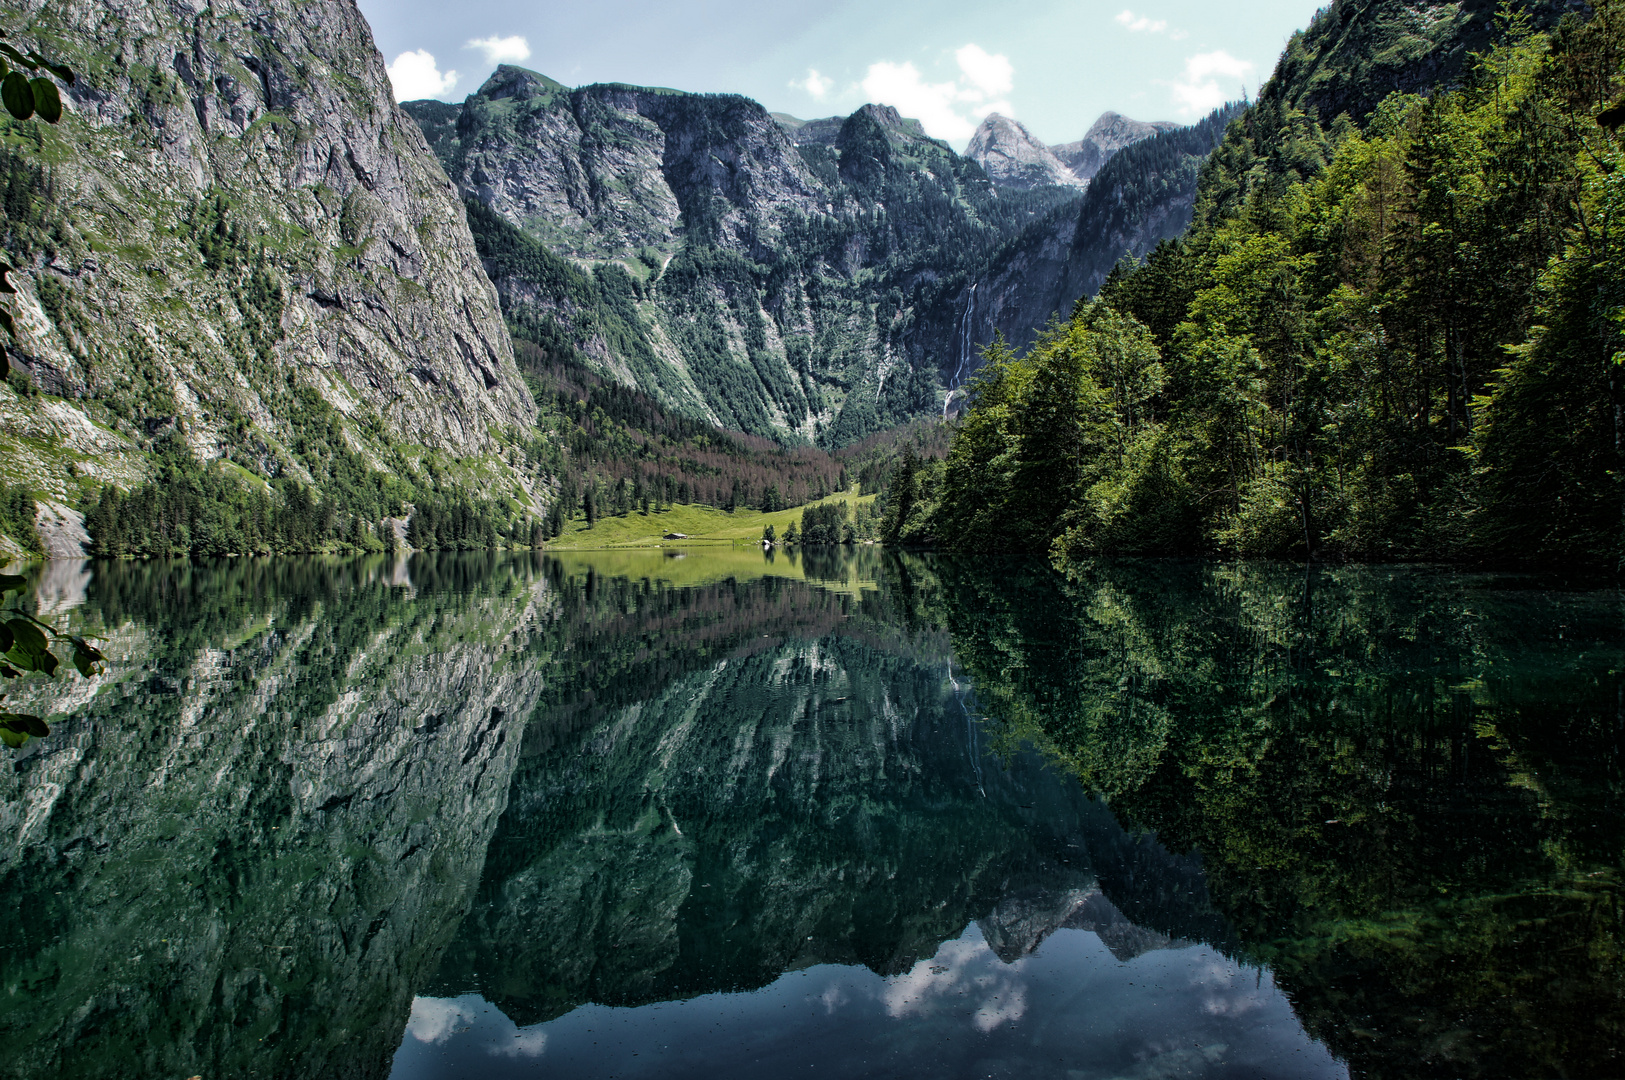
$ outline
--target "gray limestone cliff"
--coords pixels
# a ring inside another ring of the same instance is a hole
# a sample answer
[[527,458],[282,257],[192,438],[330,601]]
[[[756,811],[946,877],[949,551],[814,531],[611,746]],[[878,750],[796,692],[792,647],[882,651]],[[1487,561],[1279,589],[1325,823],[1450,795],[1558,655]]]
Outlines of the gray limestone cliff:
[[947,299],[1002,242],[1074,192],[999,193],[979,168],[888,106],[869,105],[844,118],[804,121],[774,116],[748,98],[609,84],[569,89],[537,73],[505,65],[455,112],[439,102],[407,102],[470,206],[470,220],[522,354],[575,361],[650,393],[665,404],[755,434],[838,445],[937,408],[955,327]]
[[1034,136],[1021,123],[993,112],[980,125],[967,146],[966,156],[979,164],[992,180],[1002,187],[1025,189],[1042,186],[1085,187],[1093,172],[1078,174],[1053,151]]
[[945,413],[959,408],[964,377],[976,368],[976,345],[1000,334],[1019,348],[1031,343],[1052,315],[1068,316],[1079,299],[1094,296],[1119,260],[1142,257],[1160,242],[1182,236],[1192,219],[1201,167],[1242,107],[1233,103],[1192,126],[1159,132],[1116,151],[1091,181],[1081,199],[1047,213],[1006,244],[979,271],[975,280],[956,299],[963,345],[961,374],[949,382]]
[[994,112],[984,119],[968,144],[965,156],[977,162],[994,182],[1004,189],[1023,190],[1046,186],[1085,188],[1115,154],[1131,145],[1158,134],[1178,129],[1181,125],[1166,121],[1142,122],[1108,111],[1100,116],[1081,140],[1048,147],[1018,122]]
[[1049,148],[1069,172],[1079,180],[1091,180],[1116,153],[1135,143],[1158,134],[1176,129],[1182,125],[1166,121],[1146,122],[1134,120],[1108,110],[1100,116],[1081,140],[1071,143],[1059,144]]
[[[578,362],[678,409],[728,427],[782,439],[841,446],[891,424],[948,410],[996,330],[1021,343],[1099,284],[1092,268],[1180,231],[1188,219],[1197,155],[1161,146],[1117,166],[1098,195],[1084,190],[1116,156],[1185,131],[1106,114],[1066,162],[1011,119],[989,116],[962,157],[889,106],[867,105],[849,116],[805,120],[769,112],[746,98],[610,84],[571,89],[535,72],[504,66],[459,107],[430,101],[406,103],[467,201],[473,231],[523,359]],[[1111,213],[1090,215],[1089,198]]]
[[4,467],[39,490],[66,497],[100,481],[135,482],[144,474],[143,452],[155,434],[179,434],[201,458],[229,458],[259,476],[304,470],[294,445],[309,431],[311,393],[338,415],[338,440],[384,469],[389,447],[410,446],[457,456],[491,454],[536,413],[514,363],[495,292],[481,270],[459,198],[417,128],[395,106],[381,57],[353,0],[221,0],[211,5],[178,0],[11,0],[5,8],[8,33],[46,46],[81,72],[60,126],[4,121],[10,201],[4,243],[19,272],[19,333],[9,356],[46,395],[29,398],[0,387]]

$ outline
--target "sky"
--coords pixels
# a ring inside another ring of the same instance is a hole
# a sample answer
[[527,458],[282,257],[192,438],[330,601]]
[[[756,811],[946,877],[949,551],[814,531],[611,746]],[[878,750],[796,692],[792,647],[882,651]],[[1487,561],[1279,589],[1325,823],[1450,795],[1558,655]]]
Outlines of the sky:
[[553,0],[358,0],[387,64],[398,100],[432,97],[458,102],[477,89],[498,63],[517,63],[572,86],[608,81],[747,95],[772,110],[806,118],[848,114],[867,101],[889,104],[922,122],[927,132],[961,149],[985,115],[995,111],[1018,120],[1045,143],[1079,140],[1098,115],[1109,109],[1142,120],[1194,121],[1226,100],[1257,92],[1292,32],[1305,26],[1322,0],[1258,0],[1241,6],[1179,0],[1006,0],[998,5],[942,0],[633,0],[611,4]]

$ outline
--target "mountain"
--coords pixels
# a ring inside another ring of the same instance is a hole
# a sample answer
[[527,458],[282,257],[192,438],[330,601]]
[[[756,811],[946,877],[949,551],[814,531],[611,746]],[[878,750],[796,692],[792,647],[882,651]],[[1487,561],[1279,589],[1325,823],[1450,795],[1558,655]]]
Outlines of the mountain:
[[1108,111],[1095,121],[1082,140],[1048,147],[1018,122],[997,113],[990,114],[978,128],[967,147],[965,156],[977,162],[1000,188],[1023,190],[1046,185],[1084,189],[1113,155],[1132,144],[1182,126],[1171,122],[1142,122]]
[[[1053,151],[1035,137],[1021,123],[993,112],[980,125],[967,146],[965,156],[978,163],[992,180],[1001,187],[1017,189],[1051,186],[1084,188],[1098,166],[1083,175],[1077,173]],[[1099,150],[1090,143],[1091,150],[1098,156]]]
[[1209,154],[1223,139],[1228,125],[1243,109],[1233,103],[1192,126],[1161,131],[1115,152],[1092,180],[1081,199],[1058,207],[1011,239],[982,266],[976,277],[955,300],[959,312],[961,352],[948,385],[950,410],[966,377],[979,365],[978,347],[1000,335],[1019,348],[1031,343],[1055,313],[1065,317],[1080,298],[1094,296],[1120,259],[1143,257],[1161,242],[1181,236],[1192,221],[1199,179]]
[[199,7],[116,0],[71,9],[31,0],[7,5],[7,37],[41,43],[83,74],[65,96],[67,115],[59,126],[3,120],[6,211],[0,242],[18,268],[12,386],[0,391],[0,468],[7,479],[72,505],[107,482],[132,487],[148,474],[151,447],[167,439],[251,488],[282,480],[330,490],[345,469],[412,479],[419,468],[446,466],[533,504],[532,483],[505,460],[507,445],[530,426],[536,409],[515,365],[495,291],[484,275],[457,196],[415,125],[398,110],[368,26],[351,0],[227,0]]
[[665,405],[747,433],[839,446],[938,407],[946,351],[956,330],[949,298],[1001,243],[1038,216],[1074,196],[1067,190],[999,193],[982,170],[888,106],[868,105],[842,120],[777,118],[747,98],[608,84],[570,90],[538,73],[504,65],[463,104],[454,124],[442,103],[408,103],[467,202],[473,231],[513,332],[552,358],[579,362],[653,395]]
[[[1191,219],[1194,177],[1229,112],[1187,129],[1104,115],[1078,143],[1047,149],[1011,121],[991,117],[976,145],[987,169],[884,105],[812,121],[771,114],[747,98],[613,84],[571,89],[538,73],[502,66],[467,102],[394,104],[371,34],[350,0],[229,0],[197,15],[129,0],[99,6],[82,20],[30,0],[9,23],[83,71],[61,126],[4,121],[5,255],[19,267],[12,383],[0,393],[3,476],[45,499],[70,549],[77,515],[107,484],[146,489],[153,521],[177,474],[159,463],[191,458],[201,507],[286,504],[297,488],[313,493],[312,544],[368,535],[384,517],[477,492],[497,533],[545,512],[563,484],[511,341],[535,372],[572,364],[648,395],[664,411],[781,442],[844,446],[907,420],[942,414],[996,331],[1019,343],[1096,288],[1123,255],[1141,256]],[[1306,108],[1365,103],[1382,86],[1456,71],[1479,15],[1458,26],[1445,12],[1414,33],[1378,4],[1340,5],[1287,51]],[[259,550],[257,536],[192,511],[163,550]],[[1060,183],[1011,187],[1028,173]]]
[[1181,125],[1166,121],[1148,122],[1137,121],[1108,110],[1100,116],[1081,140],[1049,148],[1073,176],[1084,181],[1091,180],[1114,154],[1130,145],[1158,134],[1176,129]]

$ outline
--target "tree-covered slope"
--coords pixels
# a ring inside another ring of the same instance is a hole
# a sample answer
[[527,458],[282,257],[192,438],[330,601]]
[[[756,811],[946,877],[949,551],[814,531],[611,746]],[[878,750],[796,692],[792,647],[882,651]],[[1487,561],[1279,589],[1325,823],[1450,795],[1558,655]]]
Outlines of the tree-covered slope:
[[[1621,317],[1617,127],[1603,115],[1625,88],[1618,13],[1609,7],[1552,23],[1550,5],[1513,8],[1456,24],[1458,35],[1487,34],[1487,50],[1445,72],[1430,94],[1391,93],[1360,123],[1346,112],[1328,120],[1298,106],[1361,65],[1387,38],[1330,33],[1353,23],[1388,33],[1405,21],[1379,4],[1329,8],[1291,48],[1257,104],[1233,123],[1203,171],[1192,231],[1107,281],[1099,303],[1083,307],[1021,358],[1001,354],[941,471],[915,477],[908,505],[936,513],[898,532],[966,548],[1015,547],[1078,556],[1094,552],[1226,550],[1240,554],[1377,558],[1566,558],[1614,564],[1622,550],[1619,446]],[[1440,42],[1412,59],[1455,55]]]

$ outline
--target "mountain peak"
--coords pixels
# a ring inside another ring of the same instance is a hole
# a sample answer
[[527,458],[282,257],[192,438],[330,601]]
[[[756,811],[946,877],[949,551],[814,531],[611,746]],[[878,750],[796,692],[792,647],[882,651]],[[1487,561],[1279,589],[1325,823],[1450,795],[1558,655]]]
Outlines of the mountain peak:
[[1083,138],[1087,141],[1092,141],[1103,150],[1114,153],[1126,146],[1161,132],[1175,129],[1181,125],[1166,121],[1146,122],[1138,121],[1113,111],[1105,111],[1093,124]]
[[540,73],[514,65],[503,64],[498,66],[479,89],[476,95],[492,100],[511,98],[521,99],[568,90],[564,85]]
[[1106,111],[1094,122],[1082,140],[1054,146],[1052,150],[1073,176],[1085,182],[1093,178],[1110,158],[1126,147],[1154,135],[1178,128],[1182,125],[1167,121],[1145,122],[1135,120],[1113,111]]
[[995,112],[984,119],[967,146],[965,156],[980,165],[989,178],[1002,187],[1025,189],[1046,186],[1081,187],[1087,182],[1073,175],[1060,158],[1017,121]]
[[895,107],[889,105],[869,103],[862,106],[853,115],[863,114],[873,120],[890,134],[899,135],[911,138],[927,138],[922,124],[916,119],[902,117]]

